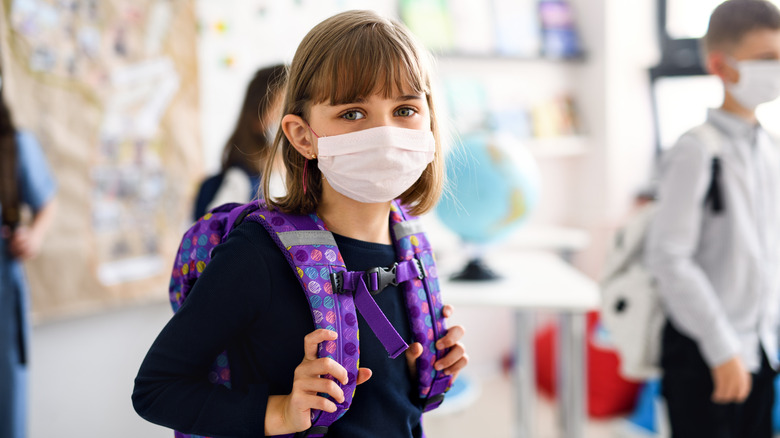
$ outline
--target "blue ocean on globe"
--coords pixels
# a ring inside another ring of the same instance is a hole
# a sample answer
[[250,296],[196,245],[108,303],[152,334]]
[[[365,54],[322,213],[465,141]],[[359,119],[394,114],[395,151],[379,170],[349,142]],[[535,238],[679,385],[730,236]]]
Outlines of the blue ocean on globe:
[[523,145],[512,136],[488,132],[463,135],[456,146],[446,155],[447,188],[435,210],[442,223],[461,237],[464,241],[479,244],[489,243],[505,237],[526,220],[538,204],[540,193],[539,169],[535,160]]

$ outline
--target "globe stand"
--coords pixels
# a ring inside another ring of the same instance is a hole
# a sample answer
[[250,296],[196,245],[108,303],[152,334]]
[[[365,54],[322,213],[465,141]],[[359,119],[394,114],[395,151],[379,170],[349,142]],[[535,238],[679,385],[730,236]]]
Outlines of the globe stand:
[[488,267],[484,263],[481,257],[478,256],[471,259],[462,270],[451,277],[451,280],[462,281],[488,281],[500,279],[500,276],[496,274]]

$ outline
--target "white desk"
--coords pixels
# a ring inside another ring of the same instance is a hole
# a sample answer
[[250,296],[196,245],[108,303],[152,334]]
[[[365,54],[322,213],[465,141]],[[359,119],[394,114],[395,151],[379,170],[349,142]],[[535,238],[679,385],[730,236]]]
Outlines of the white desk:
[[554,255],[544,252],[502,250],[487,256],[484,261],[495,271],[504,275],[503,279],[487,282],[449,281],[449,277],[453,270],[461,266],[466,261],[439,257],[439,274],[443,301],[452,305],[511,307],[515,312],[517,356],[513,373],[516,399],[515,436],[521,438],[535,437],[533,404],[536,391],[534,360],[534,332],[533,313],[542,310],[557,312],[560,316],[558,347],[558,389],[562,438],[583,438],[586,412],[585,312],[596,309],[599,303],[599,293],[596,283]]

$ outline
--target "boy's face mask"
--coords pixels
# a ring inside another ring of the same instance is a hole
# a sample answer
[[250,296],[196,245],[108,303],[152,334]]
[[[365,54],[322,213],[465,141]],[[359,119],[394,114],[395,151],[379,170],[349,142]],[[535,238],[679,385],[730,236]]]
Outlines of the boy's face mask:
[[730,64],[739,71],[739,81],[736,83],[726,83],[727,89],[740,105],[747,109],[752,111],[759,105],[773,100],[780,96],[780,61],[770,60],[745,60],[741,61],[731,61]]
[[374,203],[385,202],[395,199],[411,187],[419,178],[429,163],[433,160],[435,151],[435,142],[432,132],[428,131],[387,126],[382,126],[344,134],[318,138],[318,167],[328,182],[337,192],[354,200],[365,203]]

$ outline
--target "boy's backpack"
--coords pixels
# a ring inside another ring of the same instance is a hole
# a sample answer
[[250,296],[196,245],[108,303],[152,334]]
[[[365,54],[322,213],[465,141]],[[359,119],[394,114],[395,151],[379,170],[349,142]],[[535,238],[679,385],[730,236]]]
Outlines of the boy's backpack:
[[[225,176],[226,171],[223,170],[218,173],[205,178],[200,185],[195,200],[193,218],[197,220],[206,214],[209,206],[214,199],[221,186]],[[234,166],[244,171],[251,182],[253,191],[252,193],[256,193],[261,181],[259,176],[253,174],[240,166]],[[245,200],[236,200],[240,202]]]
[[[309,302],[315,327],[339,332],[337,340],[320,343],[318,357],[329,357],[344,366],[349,376],[349,384],[342,386],[346,401],[337,404],[337,412],[312,411],[312,428],[289,437],[319,437],[324,435],[330,425],[344,414],[351,404],[358,370],[359,347],[356,311],[359,311],[393,359],[404,352],[407,346],[372,298],[389,284],[399,285],[404,295],[414,341],[423,344],[423,354],[417,359],[418,391],[427,411],[440,405],[451,383],[451,377],[433,369],[433,363],[448,352],[436,350],[434,343],[446,333],[436,269],[431,248],[417,218],[411,216],[395,201],[392,206],[390,218],[391,233],[399,261],[391,267],[377,267],[364,272],[348,272],[333,236],[316,215],[290,215],[275,211],[269,211],[262,200],[246,204],[225,204],[210,211],[185,232],[174,265],[169,289],[172,308],[177,311],[211,258],[211,251],[226,238],[229,232],[244,220],[261,223],[285,256],[300,282]],[[212,383],[230,387],[230,374],[227,356],[224,351],[215,360],[209,379]],[[196,437],[177,432],[175,437]]]
[[[656,287],[655,281],[645,267],[643,257],[646,235],[655,213],[655,203],[649,202],[641,206],[624,227],[618,230],[608,250],[604,274],[601,284],[602,299],[601,308],[603,324],[609,332],[611,340],[621,359],[621,373],[627,378],[643,380],[658,376],[660,372],[661,335],[665,319]],[[720,185],[720,155],[722,136],[714,126],[704,123],[691,131],[709,150],[711,157],[711,179],[703,208],[711,208],[716,214],[723,211],[723,197]]]

